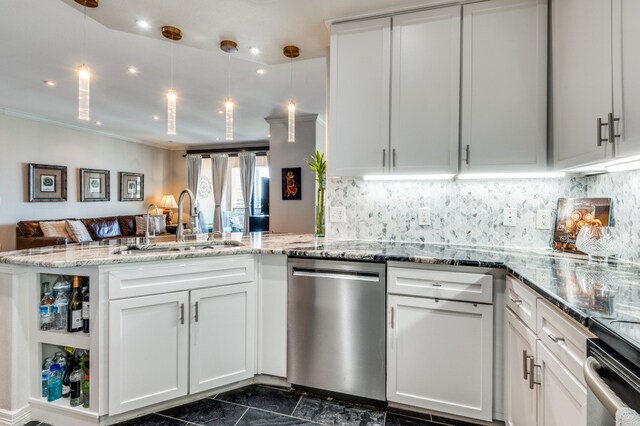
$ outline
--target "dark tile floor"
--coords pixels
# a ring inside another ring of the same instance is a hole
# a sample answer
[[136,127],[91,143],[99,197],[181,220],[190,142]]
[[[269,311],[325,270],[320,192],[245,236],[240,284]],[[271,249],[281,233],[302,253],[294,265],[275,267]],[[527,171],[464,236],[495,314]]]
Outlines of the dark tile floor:
[[309,425],[364,426],[374,425],[385,426],[440,426],[444,425],[471,426],[471,423],[458,422],[440,417],[424,415],[419,419],[407,413],[398,413],[379,408],[373,408],[311,395],[294,390],[260,385],[253,385],[227,392],[118,424],[121,426],[192,426],[197,425],[214,426],[294,426]]

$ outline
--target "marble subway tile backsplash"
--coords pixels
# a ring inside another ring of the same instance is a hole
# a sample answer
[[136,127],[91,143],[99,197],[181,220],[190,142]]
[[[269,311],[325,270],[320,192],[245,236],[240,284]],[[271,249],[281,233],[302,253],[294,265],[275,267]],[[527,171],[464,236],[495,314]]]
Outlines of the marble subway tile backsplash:
[[[542,248],[551,246],[552,230],[536,230],[536,211],[540,209],[552,209],[554,222],[558,197],[611,197],[613,204],[613,214],[620,236],[620,244],[626,249],[619,257],[640,262],[640,215],[636,212],[640,207],[640,170],[594,176],[556,179],[449,181],[365,181],[348,178],[332,178],[327,181],[327,206],[346,206],[346,223],[327,223],[327,235],[331,238],[373,240],[414,241],[459,244]],[[518,218],[516,227],[505,227],[502,223],[504,207],[517,208]],[[431,226],[419,226],[417,220],[418,210],[421,206],[431,208]]]

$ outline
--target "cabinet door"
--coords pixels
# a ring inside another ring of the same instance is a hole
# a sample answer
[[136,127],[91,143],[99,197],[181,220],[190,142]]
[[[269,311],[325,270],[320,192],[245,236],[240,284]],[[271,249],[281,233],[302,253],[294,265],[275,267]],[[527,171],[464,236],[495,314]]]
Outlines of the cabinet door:
[[460,30],[461,6],[453,6],[421,12],[400,15],[393,18],[392,45],[392,83],[391,126],[392,172],[397,173],[458,173],[459,119]]
[[547,0],[492,0],[463,6],[462,149],[465,153],[462,159],[463,170],[478,172],[524,171],[547,170]]
[[608,113],[612,111],[611,36],[611,0],[553,0],[552,5],[552,18],[553,118],[553,135],[555,168],[559,169],[601,161],[611,155],[612,145],[606,142],[598,146],[598,134],[602,129],[602,135],[606,138],[606,128],[597,129],[597,119],[601,118],[606,123]]
[[536,361],[539,366],[539,376],[540,386],[538,400],[538,426],[552,426],[563,425],[582,426],[586,425],[587,390],[558,360],[542,343],[538,340]]
[[529,357],[535,357],[536,351],[536,336],[514,313],[507,309],[506,349],[506,387],[505,392],[507,403],[507,415],[506,424],[513,426],[536,426],[536,389],[530,389],[528,372],[529,368]]
[[330,131],[328,168],[329,176],[362,176],[366,174],[380,174],[388,169],[389,145],[390,43],[391,39],[390,30],[391,17],[350,23],[336,24],[331,27],[330,71]]
[[253,377],[255,373],[256,310],[255,283],[248,283],[191,291],[191,313],[190,372],[190,392],[195,393]]
[[260,268],[258,298],[259,307],[258,334],[259,354],[258,373],[281,377],[286,377],[287,373],[287,255],[261,255],[260,260]]
[[113,415],[176,398],[188,394],[188,353],[189,339],[188,308],[189,296],[188,292],[180,292],[166,294],[109,301],[109,414]]
[[387,400],[456,415],[490,421],[492,417],[493,363],[493,307],[488,305],[399,296],[388,296],[388,313],[389,323],[387,343]]
[[616,143],[616,157],[623,157],[635,154],[640,154],[640,81],[638,77],[640,73],[640,52],[637,46],[637,42],[640,38],[640,28],[636,20],[640,15],[640,3],[636,0],[613,0],[613,17],[612,21],[613,27],[613,46],[614,115],[621,120],[615,125],[616,133],[621,134]]

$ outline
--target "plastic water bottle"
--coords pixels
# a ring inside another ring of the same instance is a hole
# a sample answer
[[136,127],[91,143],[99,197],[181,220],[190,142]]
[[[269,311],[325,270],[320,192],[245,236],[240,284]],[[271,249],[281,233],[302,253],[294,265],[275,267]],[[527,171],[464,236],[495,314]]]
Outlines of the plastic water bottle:
[[62,397],[62,381],[60,375],[60,366],[57,364],[53,364],[50,368],[48,383],[49,387],[48,396],[48,402],[54,401]]
[[53,360],[53,364],[58,364],[60,371],[60,376],[62,380],[62,375],[65,371],[67,362],[65,353],[61,351],[59,351],[55,353]]
[[60,292],[64,292],[68,299],[71,291],[71,284],[68,279],[64,276],[59,276],[54,283],[53,290],[52,294],[55,299]]
[[42,373],[41,377],[42,385],[42,397],[48,398],[49,392],[49,378],[50,368],[53,363],[52,357],[47,357],[44,361],[42,368]]
[[54,299],[51,294],[51,289],[49,283],[43,283],[44,295],[42,299],[41,299],[39,311],[40,313],[40,330],[49,330],[54,327],[54,322],[53,309]]
[[64,291],[59,291],[55,299],[54,303],[53,308],[55,323],[55,328],[59,330],[67,328],[68,304],[68,299]]

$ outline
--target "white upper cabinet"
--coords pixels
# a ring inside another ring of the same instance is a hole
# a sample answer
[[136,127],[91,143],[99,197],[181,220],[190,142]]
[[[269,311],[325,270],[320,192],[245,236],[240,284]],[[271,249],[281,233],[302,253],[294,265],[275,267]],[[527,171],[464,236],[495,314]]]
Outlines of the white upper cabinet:
[[460,32],[461,6],[454,6],[395,16],[393,20],[392,43],[391,134],[391,160],[393,173],[458,173],[459,121]]
[[[607,139],[607,119],[612,110],[612,87],[611,0],[553,0],[552,5],[552,57],[553,79],[552,85],[553,95],[553,133],[555,168],[560,169],[602,161],[612,155],[613,145],[600,139]],[[602,119],[603,127],[598,126],[598,119]]]
[[463,6],[462,75],[462,155],[461,162],[463,171],[496,172],[546,170],[547,163],[547,0],[492,0]]
[[622,157],[634,154],[640,154],[640,78],[640,51],[637,46],[640,39],[640,28],[637,21],[640,16],[640,2],[636,0],[613,0],[613,32],[613,77],[614,99],[614,116],[621,120],[615,123],[615,133],[621,135],[616,140],[616,157]]
[[382,18],[363,21],[331,25],[330,78],[330,139],[329,143],[328,172],[329,176],[362,176],[366,174],[381,174],[387,169],[389,153],[390,60],[391,54],[391,18]]

